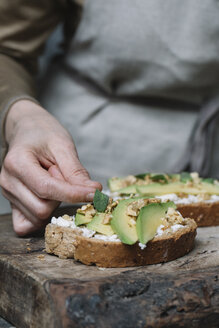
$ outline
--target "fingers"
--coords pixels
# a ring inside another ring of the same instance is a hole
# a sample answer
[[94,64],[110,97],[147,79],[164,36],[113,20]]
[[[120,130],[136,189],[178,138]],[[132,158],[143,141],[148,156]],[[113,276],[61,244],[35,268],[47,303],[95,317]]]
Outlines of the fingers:
[[13,226],[15,233],[19,236],[24,236],[33,232],[37,231],[39,228],[39,226],[37,226],[26,218],[22,212],[14,206],[12,204],[12,218]]
[[15,207],[20,210],[20,211],[24,216],[27,219],[33,224],[35,228],[34,230],[38,230],[40,228],[44,225],[43,221],[44,221],[50,217],[54,209],[58,207],[59,203],[58,201],[41,199],[38,197],[30,190],[20,181],[16,178],[12,176],[8,176],[3,166],[0,178],[1,178],[2,189],[2,193],[11,203]]
[[91,181],[88,173],[79,161],[73,141],[67,131],[61,126],[57,120],[40,107],[38,109],[29,102],[27,103],[21,102],[19,110],[11,110],[7,117],[6,128],[7,141],[9,145],[9,151],[4,161],[0,175],[0,184],[6,197],[10,200],[13,206],[14,225],[18,233],[22,234],[22,228],[19,232],[19,226],[24,225],[24,231],[33,231],[44,223],[41,223],[48,217],[60,201],[74,203],[92,201],[96,188],[100,189],[103,187],[97,182]]
[[78,158],[76,150],[73,143],[69,144],[67,148],[61,149],[57,149],[54,151],[56,162],[58,165],[59,169],[66,181],[73,185],[75,184],[79,184],[88,186],[92,187],[96,189],[102,189],[102,187],[100,183],[95,181],[92,181],[87,170],[83,167]]
[[[31,180],[27,181],[26,176],[22,180],[32,192],[40,198],[47,199],[53,199],[59,201],[69,202],[72,203],[88,201],[92,201],[94,194],[95,190],[94,188],[85,186],[78,184],[71,185],[71,184],[59,178],[55,178],[50,176],[47,171],[43,170],[40,166],[36,166],[31,169],[34,176]],[[27,167],[27,172],[29,169]]]
[[[35,203],[31,209],[29,203],[27,207],[19,200],[10,193],[2,189],[3,195],[10,201],[12,209],[13,224],[15,232],[20,236],[23,236],[27,234],[32,232],[37,231],[46,225],[54,209],[58,206],[59,202],[49,201],[44,201],[44,204],[40,204],[40,200],[37,200],[39,207],[35,207]],[[24,197],[24,204],[26,199]]]
[[8,199],[11,204],[17,208],[24,214],[26,218],[32,222],[35,226],[39,226],[40,227],[42,226],[41,221],[44,221],[50,217],[55,208],[57,208],[59,204],[59,202],[43,200],[39,199],[29,191],[25,190],[25,186],[20,186],[23,187],[22,195],[23,195],[22,199],[19,199],[18,196],[14,196],[13,194],[9,192],[4,189],[2,189],[2,193],[4,197]]
[[55,165],[51,165],[48,170],[48,171],[52,177],[62,180],[64,180],[64,178],[58,167]]
[[[20,161],[18,157],[16,163],[13,157],[12,160],[9,155],[5,158],[4,166],[0,181],[2,187],[9,191],[14,187],[12,186],[6,187],[10,183],[14,184],[11,178],[13,175],[19,180],[30,190],[39,198],[43,199],[47,199],[67,202],[74,203],[79,202],[92,201],[94,194],[96,188],[80,184],[71,185],[68,181],[61,180],[61,176],[53,178],[50,173],[46,170],[42,168],[32,153],[27,153],[25,160]],[[7,176],[9,179],[8,181]]]

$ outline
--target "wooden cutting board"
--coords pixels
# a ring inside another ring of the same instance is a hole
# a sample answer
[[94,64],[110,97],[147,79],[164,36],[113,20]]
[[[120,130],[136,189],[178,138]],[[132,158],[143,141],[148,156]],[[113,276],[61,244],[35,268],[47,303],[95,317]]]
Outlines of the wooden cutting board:
[[[109,269],[103,269],[92,266],[86,266],[72,260],[61,260],[56,257],[45,253],[43,237],[17,238],[13,232],[10,215],[0,216],[0,315],[14,324],[17,328],[84,327],[110,327],[129,328],[158,327],[219,327],[219,227],[199,228],[195,248],[192,252],[184,257],[169,263],[137,268]],[[60,211],[66,212],[66,209]]]

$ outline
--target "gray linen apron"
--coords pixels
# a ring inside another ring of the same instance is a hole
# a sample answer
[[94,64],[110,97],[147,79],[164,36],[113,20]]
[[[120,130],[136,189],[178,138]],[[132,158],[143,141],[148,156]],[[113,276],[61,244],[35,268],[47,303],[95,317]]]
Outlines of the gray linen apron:
[[174,171],[185,168],[198,170],[202,173],[214,176],[219,176],[218,159],[219,132],[218,107],[219,101],[216,96],[219,92],[219,2],[215,0],[198,1],[186,0],[182,1],[164,0],[113,0],[107,1],[99,0],[85,1],[82,18],[67,54],[60,60],[52,64],[41,98],[42,103],[71,133],[75,141],[81,161],[93,177],[103,182],[110,176],[133,174],[149,171]]

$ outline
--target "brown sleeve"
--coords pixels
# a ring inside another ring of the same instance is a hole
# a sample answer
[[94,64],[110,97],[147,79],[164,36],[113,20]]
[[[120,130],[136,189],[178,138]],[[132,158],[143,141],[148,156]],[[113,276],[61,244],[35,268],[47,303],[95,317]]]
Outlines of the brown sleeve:
[[1,139],[1,159],[3,158],[7,147],[4,137],[4,128],[6,115],[12,104],[19,99],[30,99],[35,101],[35,94],[34,77],[37,71],[37,58],[42,53],[45,42],[58,23],[63,19],[66,0],[10,0],[1,0],[0,3],[0,117]]

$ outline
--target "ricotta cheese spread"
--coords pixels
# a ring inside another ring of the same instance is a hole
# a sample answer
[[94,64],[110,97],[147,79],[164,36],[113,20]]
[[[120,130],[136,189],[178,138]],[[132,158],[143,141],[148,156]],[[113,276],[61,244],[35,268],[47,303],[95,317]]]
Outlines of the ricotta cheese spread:
[[212,195],[208,198],[210,199],[205,200],[199,199],[201,198],[197,195],[188,195],[188,197],[182,197],[184,198],[179,197],[175,194],[164,194],[166,195],[157,196],[155,197],[161,199],[162,202],[164,202],[168,200],[175,202],[177,204],[189,204],[202,202],[207,203],[219,202],[219,196],[217,195]]
[[[108,236],[101,234],[97,233],[93,230],[91,230],[83,226],[80,227],[80,228],[75,225],[75,216],[70,216],[69,219],[66,219],[61,216],[57,217],[59,218],[53,217],[52,216],[51,223],[52,224],[62,227],[68,227],[68,228],[80,230],[82,236],[88,238],[92,238],[101,240],[105,241],[116,242],[121,242],[121,241],[118,236],[119,235],[114,234],[110,236]],[[165,230],[165,226],[161,224],[157,229],[155,237],[158,236],[162,236],[165,232],[170,231],[170,228],[174,232],[175,232],[179,229],[184,227],[183,225],[179,224],[175,224],[171,226],[171,227]],[[139,243],[139,246],[142,250],[146,248],[146,244]],[[179,212],[177,211],[180,216],[181,216]]]

